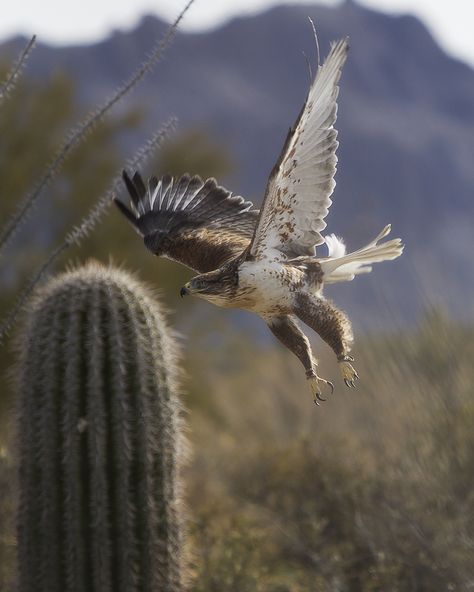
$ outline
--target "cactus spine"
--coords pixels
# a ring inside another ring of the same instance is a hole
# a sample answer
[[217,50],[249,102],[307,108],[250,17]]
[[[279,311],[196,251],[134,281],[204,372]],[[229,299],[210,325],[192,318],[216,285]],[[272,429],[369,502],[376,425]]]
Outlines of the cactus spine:
[[18,400],[18,434],[20,459],[18,529],[18,592],[176,592],[183,589],[182,538],[179,511],[179,467],[182,450],[179,404],[175,388],[174,341],[156,304],[143,287],[126,273],[94,264],[63,275],[44,288],[34,302],[22,337]]

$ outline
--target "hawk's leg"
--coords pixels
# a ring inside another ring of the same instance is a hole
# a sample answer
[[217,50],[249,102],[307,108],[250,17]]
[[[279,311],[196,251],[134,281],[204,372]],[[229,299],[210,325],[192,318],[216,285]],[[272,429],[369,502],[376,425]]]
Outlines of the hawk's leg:
[[313,357],[309,341],[296,322],[291,316],[280,316],[266,319],[269,327],[272,332],[280,341],[284,345],[297,356],[303,365],[306,371],[306,377],[309,382],[315,403],[319,406],[319,401],[325,400],[322,396],[322,386],[327,385],[333,392],[333,384],[318,376],[316,372],[317,363]]
[[294,312],[305,324],[318,333],[323,340],[332,348],[337,357],[342,376],[347,387],[355,387],[355,381],[359,378],[357,373],[351,363],[353,359],[349,354],[353,339],[352,326],[347,316],[330,302],[323,298],[319,298],[308,294],[298,294],[296,297]]

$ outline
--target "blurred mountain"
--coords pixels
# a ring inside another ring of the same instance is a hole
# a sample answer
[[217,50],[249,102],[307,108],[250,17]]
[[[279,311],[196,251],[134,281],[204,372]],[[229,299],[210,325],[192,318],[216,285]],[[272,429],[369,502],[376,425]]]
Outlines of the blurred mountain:
[[[206,33],[180,33],[155,73],[120,108],[143,105],[149,130],[173,113],[179,117],[181,130],[189,126],[203,129],[229,148],[236,162],[236,174],[224,182],[231,189],[260,203],[269,171],[279,153],[288,128],[298,113],[308,89],[308,68],[303,52],[315,63],[315,46],[307,17],[311,15],[317,27],[322,56],[327,54],[330,41],[348,35],[352,49],[342,77],[338,121],[340,145],[336,192],[328,221],[328,231],[346,236],[349,249],[370,241],[387,222],[392,222],[395,235],[402,236],[408,246],[402,259],[376,267],[374,274],[329,292],[363,323],[383,320],[384,314],[413,319],[426,302],[446,307],[460,317],[473,317],[474,300],[465,296],[474,292],[473,254],[474,250],[474,70],[444,53],[421,22],[412,16],[391,16],[361,7],[351,0],[333,8],[314,5],[277,7],[255,16],[235,19],[220,28]],[[40,44],[29,64],[29,73],[46,79],[58,71],[67,71],[77,82],[81,100],[88,106],[104,99],[133,70],[167,26],[159,19],[147,16],[133,31],[118,31],[99,44],[76,47],[51,47]],[[13,39],[0,46],[0,56],[16,51],[25,40]]]

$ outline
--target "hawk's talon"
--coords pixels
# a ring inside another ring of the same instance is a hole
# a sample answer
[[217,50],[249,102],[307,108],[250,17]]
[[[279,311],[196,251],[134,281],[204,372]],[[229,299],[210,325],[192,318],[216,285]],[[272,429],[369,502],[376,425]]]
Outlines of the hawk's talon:
[[348,388],[355,388],[356,386],[355,382],[360,378],[357,372],[350,362],[346,360],[339,362],[341,372],[343,380],[345,384]]
[[328,386],[331,390],[331,395],[334,391],[334,386],[331,382],[319,377],[316,375],[312,376],[309,376],[308,379],[313,397],[313,400],[316,405],[319,406],[321,402],[327,401],[327,398],[323,397],[321,388],[319,383],[323,383]]

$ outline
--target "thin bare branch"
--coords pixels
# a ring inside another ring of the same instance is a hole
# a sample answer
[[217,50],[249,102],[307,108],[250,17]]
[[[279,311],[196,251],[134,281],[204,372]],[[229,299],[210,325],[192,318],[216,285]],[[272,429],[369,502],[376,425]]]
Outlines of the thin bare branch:
[[5,82],[0,86],[0,103],[8,96],[15,86],[23,70],[27,60],[36,42],[36,37],[34,34],[23,50],[14,66],[10,71]]
[[[51,267],[61,254],[74,244],[78,245],[94,228],[99,222],[106,211],[112,203],[112,199],[117,192],[121,182],[121,171],[118,171],[105,194],[94,204],[79,224],[70,231],[60,245],[52,251],[23,288],[13,307],[0,324],[0,346],[2,346],[16,323],[20,314],[24,309],[35,288],[48,273]],[[126,161],[126,168],[135,169],[143,166],[161,145],[163,141],[176,126],[176,119],[172,118],[161,127],[131,158]]]
[[66,158],[73,149],[81,143],[84,139],[113,107],[141,81],[146,77],[161,60],[165,51],[171,43],[182,19],[192,4],[194,0],[189,0],[184,8],[174,22],[168,29],[164,37],[156,44],[147,58],[126,82],[122,84],[108,100],[101,106],[88,114],[84,120],[69,133],[66,140],[56,154],[41,180],[22,202],[17,210],[3,228],[0,234],[0,253],[9,243],[12,238],[27,218],[28,214],[37,201],[44,188],[54,179]]
[[[114,178],[108,190],[89,211],[87,215],[82,219],[80,223],[71,230],[66,237],[65,242],[69,245],[74,244],[79,244],[93,229],[101,219],[106,210],[110,207],[114,196],[117,192],[122,182],[122,174],[121,170]],[[164,139],[166,139],[174,129],[177,122],[176,118],[171,118],[142,146],[132,158],[126,161],[125,168],[132,169],[137,169],[160,147]]]

